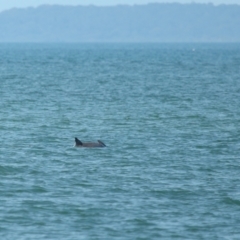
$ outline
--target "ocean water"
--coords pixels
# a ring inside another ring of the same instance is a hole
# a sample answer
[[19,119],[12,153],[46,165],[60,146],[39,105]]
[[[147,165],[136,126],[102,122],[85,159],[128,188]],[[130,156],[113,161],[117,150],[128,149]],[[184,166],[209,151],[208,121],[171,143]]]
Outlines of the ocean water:
[[[142,239],[240,239],[240,58],[240,44],[192,44],[0,44],[0,239],[6,240],[45,239],[71,240],[80,239]],[[74,136],[83,141],[93,141],[102,140],[108,147],[100,149],[90,149],[74,148]]]

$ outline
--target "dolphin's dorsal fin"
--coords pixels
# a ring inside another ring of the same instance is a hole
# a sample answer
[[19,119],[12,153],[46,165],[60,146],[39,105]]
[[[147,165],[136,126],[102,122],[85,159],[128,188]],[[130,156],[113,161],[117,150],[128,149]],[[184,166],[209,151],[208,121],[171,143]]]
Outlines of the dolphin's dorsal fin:
[[83,144],[79,139],[75,137],[75,141],[76,145],[83,145]]
[[106,146],[102,141],[98,140],[99,143],[106,147]]

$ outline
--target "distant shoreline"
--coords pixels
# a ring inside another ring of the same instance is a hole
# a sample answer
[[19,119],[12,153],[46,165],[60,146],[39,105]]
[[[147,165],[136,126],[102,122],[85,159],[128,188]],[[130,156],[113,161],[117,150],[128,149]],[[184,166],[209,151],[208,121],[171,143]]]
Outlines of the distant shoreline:
[[45,5],[35,8],[15,8],[0,13],[0,42],[103,42],[101,43],[112,42],[173,42],[240,42],[240,5],[234,4],[223,4],[219,5],[190,3],[192,4],[169,3],[165,4],[155,3],[144,5],[136,5],[100,6],[80,6]]

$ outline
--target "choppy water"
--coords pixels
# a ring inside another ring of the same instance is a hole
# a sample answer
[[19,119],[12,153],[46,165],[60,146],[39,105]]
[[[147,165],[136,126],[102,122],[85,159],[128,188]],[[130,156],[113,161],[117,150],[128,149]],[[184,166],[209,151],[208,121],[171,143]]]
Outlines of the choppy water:
[[[105,239],[240,239],[240,107],[240,44],[81,44],[0,44],[0,225],[0,239]],[[102,149],[73,149],[74,136],[84,141],[95,141],[100,139],[109,147]]]

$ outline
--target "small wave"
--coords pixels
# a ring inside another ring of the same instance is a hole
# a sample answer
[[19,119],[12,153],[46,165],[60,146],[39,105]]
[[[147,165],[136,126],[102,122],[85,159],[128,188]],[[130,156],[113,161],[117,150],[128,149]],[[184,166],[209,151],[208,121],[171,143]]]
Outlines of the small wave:
[[236,205],[240,206],[240,200],[231,198],[230,197],[226,197],[224,200],[224,203],[231,205]]
[[0,175],[4,175],[13,174],[11,173],[15,172],[15,169],[13,167],[5,166],[1,166],[0,164]]

